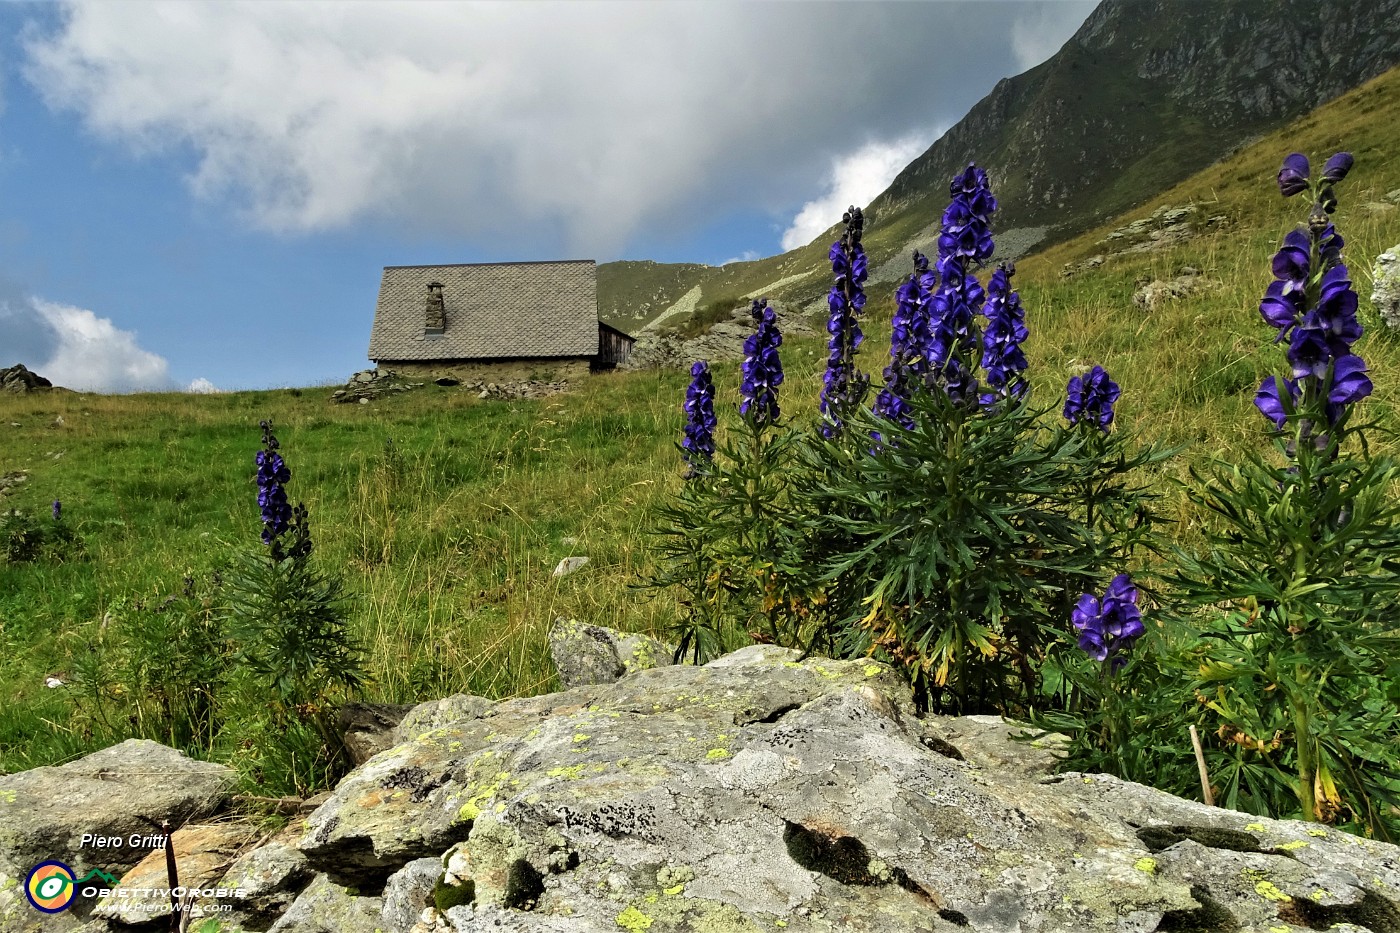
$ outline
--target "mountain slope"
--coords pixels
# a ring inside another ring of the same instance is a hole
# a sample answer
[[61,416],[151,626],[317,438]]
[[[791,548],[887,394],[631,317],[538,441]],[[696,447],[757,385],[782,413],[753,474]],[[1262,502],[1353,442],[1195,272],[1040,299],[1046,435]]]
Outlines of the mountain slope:
[[[1015,254],[1048,246],[1128,209],[1266,133],[1400,63],[1400,0],[1105,0],[1055,56],[1024,74],[1005,80],[903,172],[868,208],[866,246],[874,268],[929,244],[947,199],[947,181],[970,160],[988,168],[1003,209],[996,220],[1003,247],[1015,242]],[[804,304],[818,301],[826,288],[826,250],[834,235],[831,230],[807,246],[775,257],[722,267],[637,263],[600,265],[599,309],[604,318],[634,331],[686,297],[688,306],[756,293]]]
[[1057,55],[1024,74],[1003,81],[962,120],[905,169],[868,209],[872,224],[891,231],[938,216],[947,200],[946,181],[971,160],[983,165],[995,179],[1002,208],[1000,227],[1049,227],[1055,241],[1127,209],[1216,160],[1243,143],[1317,107],[1400,62],[1400,0],[1210,0],[1104,0]]

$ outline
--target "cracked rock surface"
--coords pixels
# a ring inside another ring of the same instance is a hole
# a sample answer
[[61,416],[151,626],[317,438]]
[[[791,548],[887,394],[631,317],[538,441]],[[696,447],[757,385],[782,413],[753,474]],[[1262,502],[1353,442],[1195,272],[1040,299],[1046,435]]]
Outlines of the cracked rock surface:
[[[1302,933],[1400,933],[1400,849],[1309,823],[1271,820],[1202,805],[1103,774],[1055,774],[1057,736],[1015,742],[1019,727],[990,716],[916,718],[907,686],[893,670],[872,661],[799,660],[795,651],[755,645],[707,664],[625,669],[615,682],[584,684],[560,693],[499,702],[462,695],[419,705],[393,731],[393,745],[351,772],[305,822],[237,853],[223,845],[205,869],[191,862],[189,879],[242,891],[220,929],[290,933],[686,933],[975,931],[979,933]],[[44,917],[26,906],[17,889],[27,865],[0,862],[0,933],[122,933],[165,928],[164,920],[77,910]],[[75,775],[99,763],[122,771],[159,750],[127,743],[68,766]],[[133,788],[108,780],[84,798],[91,813],[130,804]],[[176,783],[189,787],[214,767],[192,762]],[[36,776],[5,777],[15,802]],[[78,851],[60,845],[46,855],[72,858]],[[135,886],[140,867],[121,879]]]
[[419,894],[396,913],[396,928],[430,931],[891,931],[992,931],[1343,930],[1400,931],[1400,849],[1306,823],[1269,820],[1194,803],[1105,775],[1051,774],[1053,743],[1011,743],[1013,727],[985,718],[919,720],[897,674],[876,662],[798,658],[784,649],[755,645],[699,668],[678,666],[636,671],[613,683],[471,708],[457,721],[437,714],[428,728],[356,769],[308,821],[297,846],[328,879],[372,899],[391,875],[418,859],[437,858],[444,867],[434,895],[425,893],[429,862],[419,862]]

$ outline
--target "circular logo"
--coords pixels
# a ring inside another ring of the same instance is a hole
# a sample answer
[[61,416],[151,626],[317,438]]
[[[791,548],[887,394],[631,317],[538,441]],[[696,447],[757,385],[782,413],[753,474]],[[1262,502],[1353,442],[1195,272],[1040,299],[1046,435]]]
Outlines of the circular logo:
[[26,880],[25,889],[26,896],[32,906],[44,913],[58,913],[68,908],[73,900],[76,892],[75,879],[72,869],[67,865],[58,861],[46,861],[34,867],[30,872]]

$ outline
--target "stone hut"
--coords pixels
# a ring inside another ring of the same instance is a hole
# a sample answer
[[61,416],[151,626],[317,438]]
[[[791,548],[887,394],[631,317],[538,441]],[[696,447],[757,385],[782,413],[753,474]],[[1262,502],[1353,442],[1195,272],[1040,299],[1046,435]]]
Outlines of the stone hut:
[[594,260],[549,261],[384,267],[367,356],[379,366],[410,378],[452,377],[465,381],[565,380],[612,368],[627,360],[635,339],[598,319],[596,269]]

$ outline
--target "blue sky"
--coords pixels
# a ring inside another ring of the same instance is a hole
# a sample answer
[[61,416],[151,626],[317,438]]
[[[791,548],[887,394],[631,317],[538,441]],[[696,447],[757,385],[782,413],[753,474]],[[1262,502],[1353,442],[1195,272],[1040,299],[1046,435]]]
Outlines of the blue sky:
[[1031,67],[1057,50],[1095,6],[1091,0],[929,2],[409,3],[0,3],[0,367],[20,362],[61,384],[92,391],[258,388],[338,382],[362,367],[383,265],[576,258],[720,262],[773,254],[806,242],[836,221],[844,204],[867,202],[1000,79]]

